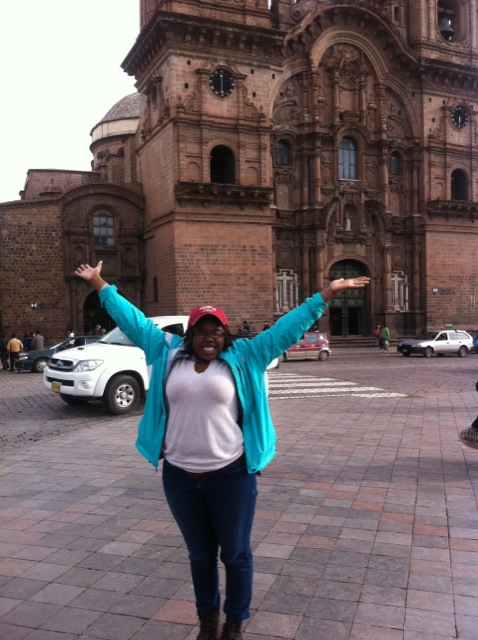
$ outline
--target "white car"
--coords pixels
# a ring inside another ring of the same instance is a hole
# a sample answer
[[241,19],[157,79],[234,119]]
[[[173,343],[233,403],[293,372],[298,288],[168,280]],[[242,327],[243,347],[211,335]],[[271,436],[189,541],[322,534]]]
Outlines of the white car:
[[401,341],[397,346],[397,351],[405,356],[409,356],[413,354],[419,354],[425,357],[430,357],[434,354],[441,356],[449,354],[456,354],[461,357],[466,356],[473,348],[473,339],[471,335],[463,330],[448,329],[446,330],[430,330],[417,335],[414,339]]
[[[115,328],[94,344],[71,349],[52,355],[43,372],[43,381],[46,388],[59,394],[64,403],[75,405],[83,404],[95,399],[102,400],[108,411],[114,414],[125,414],[136,407],[149,388],[149,375],[144,352],[132,343],[120,329]],[[151,318],[155,325],[167,332],[183,336],[187,328],[188,316],[159,316]],[[268,369],[278,366],[278,358],[269,365]]]

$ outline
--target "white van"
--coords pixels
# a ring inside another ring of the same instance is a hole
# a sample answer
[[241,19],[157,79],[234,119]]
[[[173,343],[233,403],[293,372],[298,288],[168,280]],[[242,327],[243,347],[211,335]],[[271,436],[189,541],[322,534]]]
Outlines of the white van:
[[[64,403],[75,405],[83,404],[93,400],[102,400],[108,411],[114,414],[124,414],[134,409],[145,395],[149,387],[149,377],[145,354],[139,347],[135,346],[119,328],[115,328],[94,344],[84,346],[53,354],[43,372],[43,381],[46,388],[59,394]],[[187,328],[188,316],[159,316],[150,318],[157,326],[167,332],[183,336]],[[268,368],[279,366],[276,358]]]

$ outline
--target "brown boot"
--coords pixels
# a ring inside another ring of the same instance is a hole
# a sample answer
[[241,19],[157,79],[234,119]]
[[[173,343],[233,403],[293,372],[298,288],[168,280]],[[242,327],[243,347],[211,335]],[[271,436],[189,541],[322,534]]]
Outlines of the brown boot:
[[197,640],[218,640],[219,634],[219,611],[215,611],[204,614],[199,614],[200,626],[200,631]]
[[226,616],[226,621],[223,626],[222,633],[220,640],[243,640],[243,637],[241,629],[242,627],[242,620],[237,620],[227,617]]

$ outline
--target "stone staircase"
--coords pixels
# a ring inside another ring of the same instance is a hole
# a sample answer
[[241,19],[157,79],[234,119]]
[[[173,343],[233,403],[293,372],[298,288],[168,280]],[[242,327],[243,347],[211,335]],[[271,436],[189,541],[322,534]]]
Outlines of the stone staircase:
[[[375,339],[373,336],[331,336],[327,333],[331,348],[338,347],[368,347],[373,346]],[[389,341],[392,346],[394,346],[403,339],[407,337],[413,337],[411,336],[399,336],[391,332],[391,337]]]

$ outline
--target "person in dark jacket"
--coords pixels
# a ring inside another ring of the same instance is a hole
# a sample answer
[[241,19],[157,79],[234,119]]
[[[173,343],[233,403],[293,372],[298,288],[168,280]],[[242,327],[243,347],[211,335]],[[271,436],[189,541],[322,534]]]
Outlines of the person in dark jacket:
[[8,342],[8,338],[4,335],[3,334],[0,343],[0,355],[2,366],[4,371],[8,371],[9,369],[9,363],[7,346]]
[[39,329],[36,329],[30,344],[30,349],[31,351],[44,349],[44,338]]

